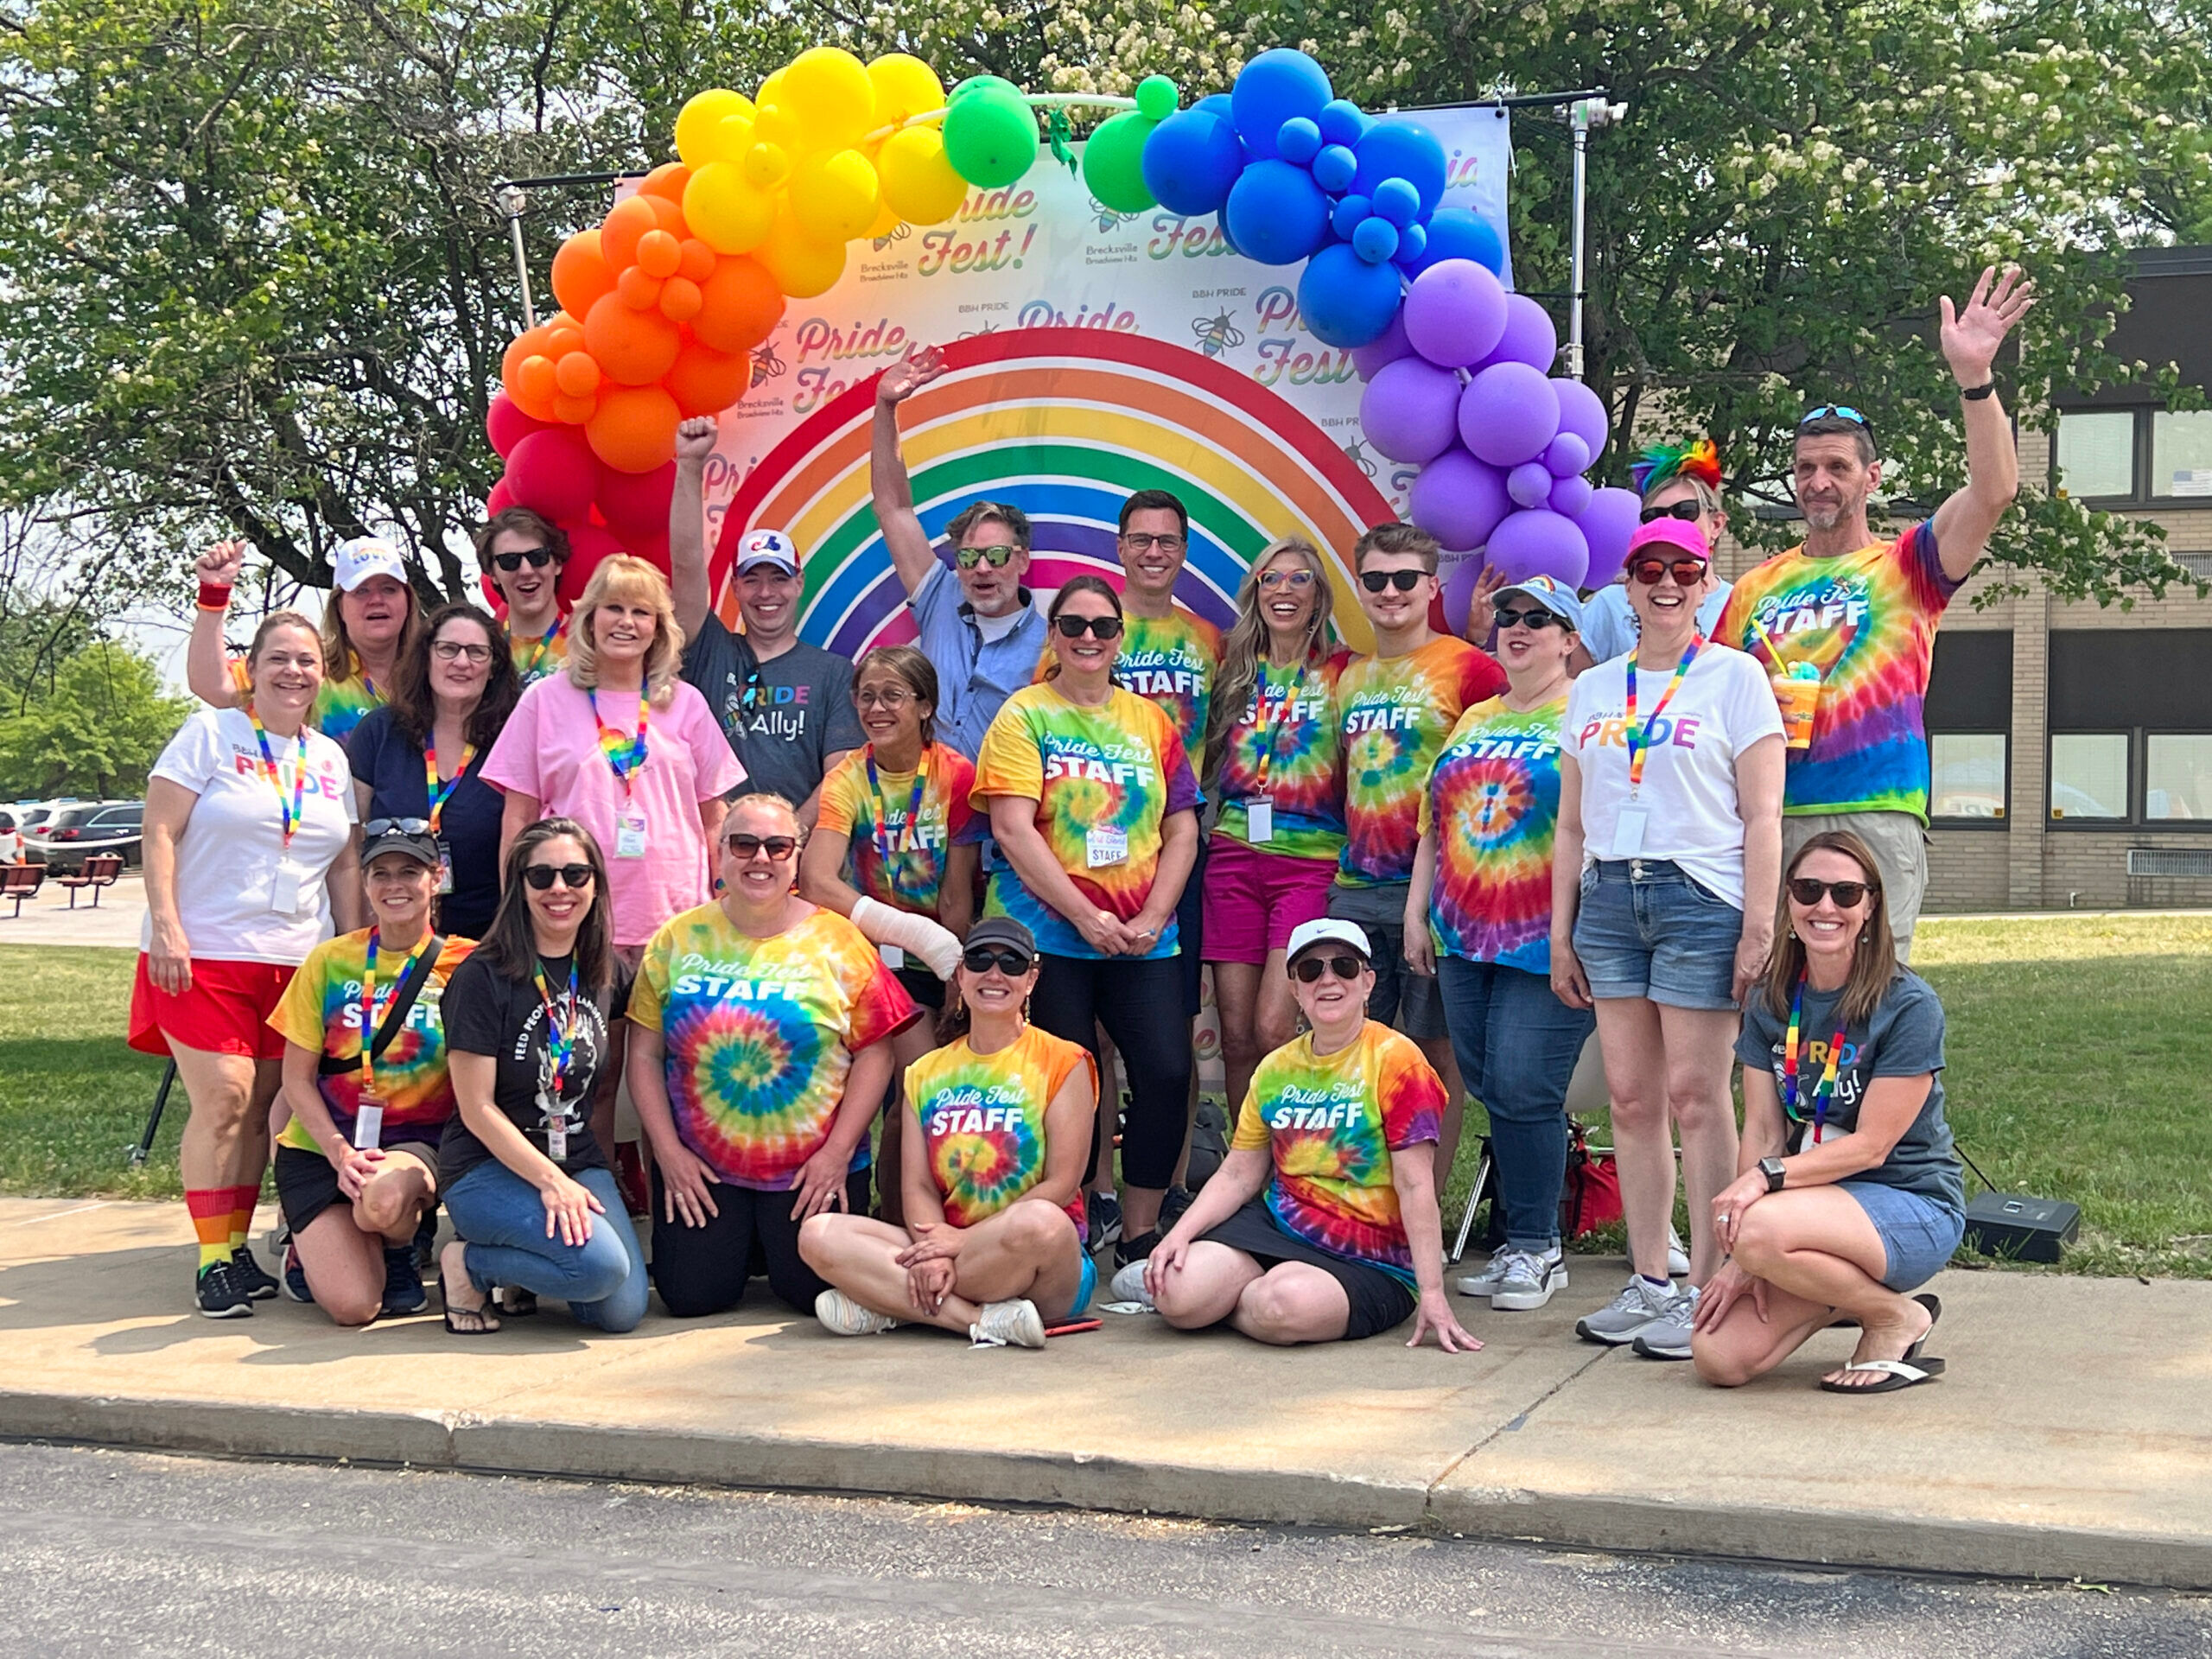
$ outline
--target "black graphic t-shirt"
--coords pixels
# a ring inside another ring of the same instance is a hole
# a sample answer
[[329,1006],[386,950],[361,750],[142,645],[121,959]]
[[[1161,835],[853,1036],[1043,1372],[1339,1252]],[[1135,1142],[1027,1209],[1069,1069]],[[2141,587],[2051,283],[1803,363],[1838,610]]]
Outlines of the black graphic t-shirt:
[[823,782],[828,754],[860,747],[864,741],[852,702],[854,665],[850,660],[803,642],[764,662],[710,612],[696,638],[686,642],[682,676],[702,693],[748,776],[747,790],[776,793],[798,806]]
[[[482,957],[474,956],[452,975],[442,999],[448,1051],[495,1058],[494,1103],[542,1154],[547,1150],[546,1108],[552,1073],[544,1004],[533,978],[512,979]],[[626,1010],[632,972],[617,960],[613,982],[596,998],[580,992],[577,1007],[582,1018],[560,1097],[569,1125],[564,1172],[609,1167],[607,1154],[592,1134],[588,1122],[592,1097],[611,1052],[610,1030]],[[441,1144],[440,1181],[443,1188],[493,1155],[457,1113],[448,1122]],[[544,959],[545,981],[564,1020],[573,1020],[568,996],[569,957]]]

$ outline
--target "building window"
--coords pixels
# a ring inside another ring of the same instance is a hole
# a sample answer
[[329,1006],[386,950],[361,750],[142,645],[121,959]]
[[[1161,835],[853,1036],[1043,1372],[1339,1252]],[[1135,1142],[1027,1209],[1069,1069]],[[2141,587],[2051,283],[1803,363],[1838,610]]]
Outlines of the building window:
[[2163,499],[2212,498],[2212,410],[2175,413],[2157,410],[2152,415],[2152,495]]
[[2212,734],[2151,734],[2145,740],[2144,817],[2146,822],[2212,822]]
[[2055,734],[2050,740],[2050,815],[2056,821],[2125,821],[2129,815],[2129,734],[2126,733]]
[[2050,487],[2070,499],[2113,505],[2187,504],[2212,506],[2212,410],[2179,412],[2139,407],[2067,410],[2061,414],[2052,449]]
[[2135,457],[2137,415],[2133,410],[2066,411],[2060,416],[2055,448],[2054,486],[2069,497],[2086,499],[2132,499],[2136,495]]
[[1931,818],[1993,822],[2005,818],[2008,796],[2007,736],[2002,732],[1986,734],[1936,733],[1929,735],[1931,783],[1929,810]]
[[1931,818],[1957,825],[2002,826],[2007,817],[2013,642],[2011,632],[1961,629],[1946,629],[1937,635],[1923,713],[1929,748]]

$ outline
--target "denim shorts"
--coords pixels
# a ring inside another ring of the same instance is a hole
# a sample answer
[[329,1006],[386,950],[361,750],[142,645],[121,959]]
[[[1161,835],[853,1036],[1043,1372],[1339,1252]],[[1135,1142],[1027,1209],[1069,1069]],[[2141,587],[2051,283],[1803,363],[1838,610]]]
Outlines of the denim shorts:
[[1670,860],[1634,859],[1599,861],[1583,872],[1573,944],[1595,998],[1640,998],[1688,1009],[1727,1010],[1737,1006],[1732,995],[1735,957],[1744,925],[1741,910],[1695,882]]
[[1849,1194],[1863,1208],[1884,1245],[1886,1266],[1881,1281],[1894,1292],[1908,1293],[1931,1279],[1948,1264],[1963,1237],[1964,1211],[1925,1194],[1876,1182],[1860,1180],[1838,1183],[1838,1189]]

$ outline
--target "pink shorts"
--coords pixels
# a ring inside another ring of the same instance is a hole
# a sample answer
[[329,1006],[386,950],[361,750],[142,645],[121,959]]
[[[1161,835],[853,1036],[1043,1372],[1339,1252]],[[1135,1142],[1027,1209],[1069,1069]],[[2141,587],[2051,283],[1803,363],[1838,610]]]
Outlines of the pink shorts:
[[164,1058],[171,1054],[170,1042],[192,1049],[260,1060],[281,1059],[287,1039],[267,1025],[296,970],[290,966],[251,962],[193,960],[191,988],[177,996],[159,990],[151,981],[147,955],[140,953],[134,982],[127,1041],[133,1050]]
[[1271,951],[1287,949],[1291,932],[1301,923],[1323,917],[1338,867],[1335,860],[1302,858],[1258,850],[1244,842],[1217,835],[1209,845],[1203,894],[1202,956],[1205,961],[1262,964]]

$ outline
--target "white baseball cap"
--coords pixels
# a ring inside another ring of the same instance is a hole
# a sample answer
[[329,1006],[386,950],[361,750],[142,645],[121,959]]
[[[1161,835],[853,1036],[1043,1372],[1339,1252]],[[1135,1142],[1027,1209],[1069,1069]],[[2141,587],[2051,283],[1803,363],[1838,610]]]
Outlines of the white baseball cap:
[[400,553],[391,543],[381,538],[364,537],[341,543],[334,552],[335,586],[342,591],[353,592],[374,575],[387,575],[404,585],[407,582],[405,566]]
[[1346,944],[1371,963],[1373,953],[1368,936],[1359,925],[1348,920],[1332,918],[1316,918],[1295,926],[1288,942],[1287,961],[1295,961],[1305,950],[1318,944],[1332,942]]
[[796,545],[785,532],[772,529],[756,529],[747,532],[739,543],[734,568],[739,574],[764,564],[772,564],[792,575],[798,574],[800,569]]

